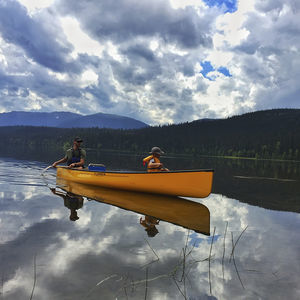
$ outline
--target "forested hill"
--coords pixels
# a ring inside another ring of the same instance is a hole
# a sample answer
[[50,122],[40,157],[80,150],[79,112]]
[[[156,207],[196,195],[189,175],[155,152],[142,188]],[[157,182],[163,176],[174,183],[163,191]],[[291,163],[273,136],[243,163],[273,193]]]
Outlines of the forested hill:
[[5,113],[0,113],[0,126],[44,126],[48,127],[71,128],[76,127],[87,128],[96,127],[103,128],[126,129],[134,129],[146,127],[149,125],[135,119],[123,116],[111,114],[98,113],[90,115],[82,115],[74,113],[66,112],[35,112],[15,111]]
[[7,155],[19,157],[18,153],[24,154],[37,152],[45,154],[61,152],[65,148],[71,145],[73,137],[79,135],[84,139],[84,147],[93,150],[98,150],[108,149],[116,151],[126,151],[138,153],[144,153],[150,150],[152,146],[159,146],[168,153],[200,155],[234,156],[258,158],[267,158],[300,160],[300,109],[278,109],[250,113],[225,119],[197,121],[175,125],[152,127],[130,130],[121,130],[90,128],[65,129],[38,127],[0,127],[2,145],[0,149],[0,156]]

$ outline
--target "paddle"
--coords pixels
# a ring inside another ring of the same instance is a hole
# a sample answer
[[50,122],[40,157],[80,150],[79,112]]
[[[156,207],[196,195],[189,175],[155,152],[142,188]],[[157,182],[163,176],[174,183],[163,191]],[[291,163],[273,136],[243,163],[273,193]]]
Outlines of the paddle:
[[43,175],[46,171],[52,167],[52,165],[49,166],[42,170],[41,174]]

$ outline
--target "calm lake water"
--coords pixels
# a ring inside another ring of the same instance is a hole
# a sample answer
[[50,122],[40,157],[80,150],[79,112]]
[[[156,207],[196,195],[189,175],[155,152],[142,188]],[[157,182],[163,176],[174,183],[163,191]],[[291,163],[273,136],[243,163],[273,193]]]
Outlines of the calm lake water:
[[[190,222],[195,222],[193,217],[172,221],[168,213],[178,218],[187,205],[176,211],[170,204],[164,209],[158,209],[160,216],[151,220],[156,229],[149,234],[144,222],[147,209],[156,209],[159,204],[169,200],[140,196],[97,190],[97,200],[92,200],[88,190],[77,202],[66,198],[67,191],[56,187],[55,170],[49,170],[41,177],[41,171],[49,164],[0,158],[0,299],[46,299],[197,299],[300,299],[300,198],[300,172],[298,163],[213,159],[192,160],[188,158],[165,158],[166,165],[171,169],[215,168],[213,193],[206,199],[188,199],[199,204],[199,227],[196,233]],[[136,156],[112,156],[101,156],[111,170],[117,167],[139,169]],[[100,202],[119,201],[124,202],[137,199],[134,203],[141,203],[140,207],[133,209],[139,213]]]

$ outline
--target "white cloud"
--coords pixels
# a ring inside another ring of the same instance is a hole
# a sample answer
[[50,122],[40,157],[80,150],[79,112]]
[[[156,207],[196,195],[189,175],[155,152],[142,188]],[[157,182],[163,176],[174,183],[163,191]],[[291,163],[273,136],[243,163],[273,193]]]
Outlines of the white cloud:
[[182,8],[184,8],[188,6],[200,7],[204,7],[204,5],[201,1],[195,0],[184,0],[186,1],[178,0],[170,0],[170,2],[173,8],[177,9]]
[[66,35],[69,42],[71,42],[74,47],[72,54],[72,58],[77,58],[79,53],[85,53],[89,55],[93,55],[101,57],[104,47],[100,45],[98,41],[92,39],[81,29],[80,24],[75,18],[71,17],[61,17],[60,20],[63,30]]
[[95,72],[91,70],[88,70],[83,73],[82,72],[81,79],[81,87],[85,87],[90,85],[92,84],[96,84],[98,80],[98,76]]
[[[0,112],[18,109],[48,111],[54,109],[68,110],[87,114],[99,111],[131,116],[152,124],[182,122],[204,117],[223,117],[252,110],[279,107],[300,107],[298,99],[299,57],[299,32],[300,20],[299,5],[294,1],[238,1],[237,11],[224,13],[224,8],[208,7],[203,1],[156,0],[151,2],[132,0],[128,1],[120,0],[110,3],[106,1],[33,1],[19,0],[29,13],[12,1],[5,5],[1,1],[0,10],[3,14],[0,23],[0,94],[3,100],[0,104]],[[209,75],[211,81],[199,74],[203,61],[209,61],[214,69]],[[218,68],[226,68],[232,77],[219,73]]]
[[54,3],[55,0],[17,0],[24,6],[25,6],[30,13],[34,13],[38,11],[39,10],[46,8],[50,6]]

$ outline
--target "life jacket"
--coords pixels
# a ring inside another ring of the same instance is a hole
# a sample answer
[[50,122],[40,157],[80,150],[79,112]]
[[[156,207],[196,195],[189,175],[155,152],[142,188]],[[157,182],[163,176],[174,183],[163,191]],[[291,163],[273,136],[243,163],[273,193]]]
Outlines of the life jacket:
[[143,165],[145,166],[147,163],[147,168],[148,172],[156,172],[160,171],[161,168],[157,168],[149,167],[149,164],[151,160],[155,160],[152,162],[156,163],[160,163],[160,160],[156,157],[153,155],[151,155],[143,159]]
[[83,199],[82,197],[80,198],[77,196],[70,193],[67,193],[64,199],[64,206],[72,210],[72,209],[76,210],[81,208],[83,205]]
[[80,162],[81,156],[81,150],[82,149],[78,148],[79,153],[79,157],[75,155],[75,152],[73,148],[72,149],[72,156],[69,160],[68,158],[67,164],[68,166],[72,164],[72,163],[76,163]]

